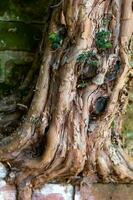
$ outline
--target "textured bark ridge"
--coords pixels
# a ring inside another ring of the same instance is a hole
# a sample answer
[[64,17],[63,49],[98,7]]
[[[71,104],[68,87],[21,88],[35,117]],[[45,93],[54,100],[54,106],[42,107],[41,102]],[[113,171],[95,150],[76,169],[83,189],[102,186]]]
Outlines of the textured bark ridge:
[[42,49],[43,53],[41,65],[36,87],[33,98],[26,117],[17,129],[9,136],[1,140],[0,145],[0,159],[9,169],[10,173],[8,179],[9,182],[14,182],[18,187],[18,198],[23,199],[29,193],[29,200],[32,187],[38,187],[47,182],[52,180],[61,181],[70,181],[74,183],[111,182],[117,182],[128,183],[133,181],[133,163],[132,158],[123,151],[121,138],[122,116],[125,111],[128,99],[127,91],[130,85],[132,74],[132,70],[129,63],[130,59],[130,46],[133,29],[132,22],[133,21],[132,0],[107,0],[103,1],[97,0],[64,0],[52,8],[53,10],[49,26],[44,39]]

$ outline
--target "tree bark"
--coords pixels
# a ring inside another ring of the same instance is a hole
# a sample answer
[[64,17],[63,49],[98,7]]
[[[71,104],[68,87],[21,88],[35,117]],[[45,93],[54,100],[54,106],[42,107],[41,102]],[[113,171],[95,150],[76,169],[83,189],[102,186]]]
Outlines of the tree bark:
[[132,158],[124,152],[120,135],[121,131],[122,116],[125,111],[128,97],[125,91],[128,87],[132,79],[132,70],[129,65],[130,57],[129,46],[133,32],[132,21],[133,21],[132,0],[107,0],[103,1],[97,0],[67,0],[63,0],[53,8],[48,30],[44,37],[42,61],[34,95],[25,120],[10,136],[2,139],[0,143],[0,160],[4,163],[10,164],[10,170],[14,172],[16,177],[15,184],[18,185],[19,199],[26,199],[27,191],[31,191],[31,187],[36,188],[49,181],[71,181],[72,183],[115,182],[129,183],[133,181],[133,165]]

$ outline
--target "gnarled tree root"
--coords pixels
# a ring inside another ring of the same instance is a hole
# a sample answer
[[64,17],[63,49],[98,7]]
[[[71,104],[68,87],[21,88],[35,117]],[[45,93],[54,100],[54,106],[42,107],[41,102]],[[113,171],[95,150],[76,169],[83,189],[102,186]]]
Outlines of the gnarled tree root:
[[[20,189],[19,199],[24,195],[27,190],[31,191],[31,184],[35,188],[40,186],[46,182],[55,179],[60,181],[67,180],[73,181],[79,174],[82,174],[80,180],[84,181],[84,175],[90,177],[89,181],[116,182],[133,182],[133,160],[124,153],[119,140],[116,139],[117,146],[112,142],[111,135],[111,124],[115,117],[119,109],[121,102],[121,93],[125,85],[128,81],[129,67],[129,62],[128,55],[126,50],[133,31],[128,29],[128,33],[124,30],[130,26],[133,19],[131,6],[132,0],[114,1],[81,0],[77,1],[71,0],[64,0],[53,12],[49,28],[49,34],[58,32],[64,28],[65,33],[59,48],[53,50],[47,34],[46,46],[34,96],[25,121],[9,138],[3,139],[0,143],[0,160],[6,162],[10,162],[11,166],[16,167],[18,172],[16,174],[16,183]],[[78,82],[81,78],[82,67],[85,65],[84,60],[81,64],[76,60],[83,52],[95,51],[101,59],[101,65],[98,70],[100,76],[96,75],[95,82],[88,78],[84,88],[78,88]],[[112,16],[109,26],[114,38],[111,50],[100,51],[96,50],[95,39],[95,33],[102,24],[103,17],[108,16],[110,12]],[[26,152],[27,148],[36,144],[41,137],[43,149],[38,158],[28,158]],[[105,82],[105,76],[114,66],[117,57],[119,57],[121,64],[121,68],[113,80]],[[97,111],[97,101],[99,97],[108,99],[106,108],[99,114]],[[103,78],[99,81],[99,77]]]

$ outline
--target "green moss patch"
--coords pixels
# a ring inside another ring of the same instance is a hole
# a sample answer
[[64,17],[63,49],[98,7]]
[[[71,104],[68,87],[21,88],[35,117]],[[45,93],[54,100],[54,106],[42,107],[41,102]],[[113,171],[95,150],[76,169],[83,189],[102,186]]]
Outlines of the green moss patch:
[[18,50],[31,51],[35,51],[38,46],[39,41],[41,40],[42,34],[42,26],[35,24],[27,24],[16,22],[0,22],[0,50]]

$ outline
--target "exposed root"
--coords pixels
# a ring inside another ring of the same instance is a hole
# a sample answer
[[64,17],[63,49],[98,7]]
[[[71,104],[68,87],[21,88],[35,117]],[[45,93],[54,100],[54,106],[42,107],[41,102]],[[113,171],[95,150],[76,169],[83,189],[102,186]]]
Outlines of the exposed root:
[[[45,49],[34,96],[25,120],[12,135],[1,140],[0,145],[0,161],[10,161],[12,166],[17,168],[16,182],[20,188],[19,199],[31,199],[31,185],[36,188],[49,181],[55,179],[60,181],[65,180],[73,180],[80,172],[84,176],[88,176],[90,181],[117,182],[133,182],[133,161],[124,153],[118,140],[116,139],[117,145],[115,146],[111,138],[111,123],[115,118],[121,104],[120,100],[122,91],[129,78],[128,44],[132,34],[132,28],[128,28],[128,35],[125,31],[126,27],[131,27],[131,21],[133,18],[131,8],[131,0],[116,1],[78,0],[79,1],[64,0],[53,12],[49,28],[49,34],[53,33],[57,34],[60,30],[64,30],[61,40],[56,49],[52,49],[52,45],[48,39],[48,34],[46,37]],[[112,14],[109,24],[104,27],[105,31],[108,27],[112,35],[112,48],[103,50],[96,48],[95,33],[102,28],[102,19],[109,14]],[[87,58],[83,57],[90,54],[97,54],[97,56],[101,60],[94,78],[89,78],[83,77],[82,69],[85,64],[92,65],[98,61],[92,59],[91,63],[87,63]],[[41,155],[29,158],[25,153],[28,148],[32,150],[32,148],[40,139],[43,140]],[[24,82],[26,86],[34,71],[30,71]],[[5,112],[16,108],[16,102],[10,107],[3,108]],[[115,71],[114,66],[120,60],[120,68]],[[109,80],[107,77],[107,73],[113,75]],[[79,84],[81,77],[84,84]],[[79,54],[82,59],[78,62]],[[28,192],[30,196],[25,196]]]

